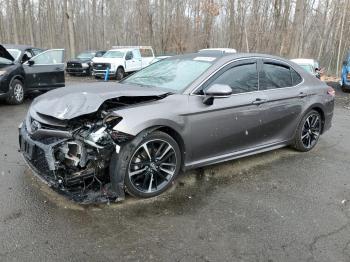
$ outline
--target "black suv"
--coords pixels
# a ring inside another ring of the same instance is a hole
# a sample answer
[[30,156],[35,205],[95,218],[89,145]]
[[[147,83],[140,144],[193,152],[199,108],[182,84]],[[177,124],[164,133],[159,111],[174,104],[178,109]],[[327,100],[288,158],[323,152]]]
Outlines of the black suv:
[[64,49],[55,49],[45,50],[23,45],[0,45],[0,99],[4,99],[11,104],[19,104],[23,102],[25,93],[32,90],[39,90],[46,91],[57,87],[61,87],[65,86],[64,69]]
[[85,51],[81,53],[75,58],[67,62],[66,71],[69,75],[91,75],[92,71],[92,68],[91,63],[93,58],[96,57],[100,57],[104,55],[106,51],[101,50],[95,51],[97,50],[91,50],[89,51]]

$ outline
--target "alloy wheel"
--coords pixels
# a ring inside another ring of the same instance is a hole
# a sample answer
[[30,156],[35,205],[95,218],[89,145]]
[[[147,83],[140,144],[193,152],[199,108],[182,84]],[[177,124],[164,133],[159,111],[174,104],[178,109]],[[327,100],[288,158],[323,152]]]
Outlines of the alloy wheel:
[[17,102],[18,101],[22,101],[23,99],[24,94],[23,87],[21,84],[17,83],[16,83],[14,87],[14,96]]
[[308,116],[303,126],[301,136],[301,140],[303,144],[307,149],[311,148],[316,144],[321,132],[321,120],[319,115],[317,114],[310,114],[312,115]]
[[175,151],[172,145],[165,141],[160,139],[154,139],[144,143],[137,148],[130,161],[128,171],[128,175],[133,186],[139,191],[146,193],[153,193],[161,190],[168,185],[175,173],[176,172],[177,160]]

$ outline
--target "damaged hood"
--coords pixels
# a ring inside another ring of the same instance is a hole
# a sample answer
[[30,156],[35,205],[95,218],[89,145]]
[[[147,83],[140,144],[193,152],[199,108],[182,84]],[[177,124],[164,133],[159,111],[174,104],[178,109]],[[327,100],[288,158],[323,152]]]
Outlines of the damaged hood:
[[36,98],[31,105],[31,109],[38,113],[56,118],[62,120],[69,120],[79,116],[96,112],[103,103],[107,100],[120,97],[136,97],[159,96],[167,94],[168,92],[160,89],[154,88],[114,83],[112,82],[98,82],[100,83],[95,83],[75,85],[59,88],[44,94]]
[[0,45],[0,57],[2,57],[9,60],[13,62],[15,60],[12,56],[6,49],[4,46]]

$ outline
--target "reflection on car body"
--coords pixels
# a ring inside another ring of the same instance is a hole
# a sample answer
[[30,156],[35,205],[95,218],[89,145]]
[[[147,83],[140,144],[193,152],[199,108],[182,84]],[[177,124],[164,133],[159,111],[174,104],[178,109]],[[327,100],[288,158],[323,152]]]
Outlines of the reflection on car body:
[[84,203],[103,200],[124,199],[124,190],[135,197],[152,197],[160,194],[170,187],[180,171],[212,164],[291,145],[299,151],[309,151],[315,146],[321,134],[330,128],[334,104],[334,90],[306,72],[301,67],[282,58],[259,54],[227,54],[216,52],[208,56],[204,52],[171,57],[153,64],[117,83],[92,83],[73,88],[63,88],[49,92],[35,99],[19,131],[20,147],[26,160],[36,173],[56,190]]

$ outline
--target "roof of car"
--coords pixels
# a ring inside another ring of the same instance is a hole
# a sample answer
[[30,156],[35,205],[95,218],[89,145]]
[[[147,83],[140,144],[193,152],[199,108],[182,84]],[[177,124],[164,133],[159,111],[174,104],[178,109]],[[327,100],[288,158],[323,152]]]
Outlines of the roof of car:
[[314,65],[315,61],[316,63],[317,61],[313,59],[309,59],[300,58],[296,59],[292,59],[290,60],[298,64],[309,64]]
[[215,51],[226,53],[237,53],[237,50],[232,48],[205,48],[207,49],[202,49],[197,52],[200,52]]
[[24,45],[8,44],[3,44],[3,46],[7,49],[18,49],[22,51],[30,48],[34,48],[32,46],[28,45]]
[[187,59],[194,59],[198,61],[204,61],[213,63],[223,64],[228,62],[232,60],[244,58],[264,58],[278,60],[287,64],[291,64],[290,60],[280,57],[267,54],[255,53],[233,53],[211,52],[198,52],[196,53],[191,53],[169,57],[168,59],[176,59],[180,58]]

